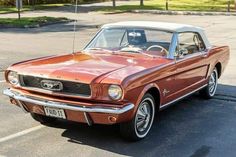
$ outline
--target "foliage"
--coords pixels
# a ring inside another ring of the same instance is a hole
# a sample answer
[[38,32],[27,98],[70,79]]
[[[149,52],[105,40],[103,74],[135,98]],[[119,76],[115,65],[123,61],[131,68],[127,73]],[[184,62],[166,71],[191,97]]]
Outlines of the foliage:
[[[168,1],[169,5],[169,10],[174,10],[187,11],[185,10],[192,11],[227,11],[227,7],[228,1],[226,0],[201,0],[195,1],[197,0],[170,0]],[[166,6],[166,0],[144,0],[144,6],[141,6],[137,3],[139,2],[131,3],[134,5],[127,5],[117,6],[116,8],[110,7],[104,7],[100,9],[97,10],[102,11],[112,11],[110,12],[117,11],[128,11],[137,9],[156,10],[165,10]],[[230,0],[231,6],[232,9],[234,6],[234,0]]]
[[[50,4],[75,4],[75,0],[23,0],[23,4],[24,6],[31,5],[35,5]],[[0,0],[0,7],[3,6],[15,6],[15,1],[17,0]],[[90,3],[99,2],[108,1],[106,0],[78,0],[79,3]]]
[[[23,0],[23,4],[26,5],[41,4],[49,4],[64,3],[74,3],[74,0]],[[0,7],[1,5],[4,6],[14,6],[15,4],[15,0],[0,0]]]
[[19,20],[20,19],[14,18],[0,18],[0,27],[34,27],[42,25],[55,23],[60,22],[65,22],[70,21],[66,18],[62,17],[49,17],[43,16],[45,17],[24,17]]
[[[20,10],[23,11],[38,10],[50,9],[51,8],[61,7],[69,4],[42,4],[40,5],[31,6],[27,5],[23,6],[24,7]],[[0,6],[0,14],[8,13],[12,13],[17,12],[17,10],[15,6]]]

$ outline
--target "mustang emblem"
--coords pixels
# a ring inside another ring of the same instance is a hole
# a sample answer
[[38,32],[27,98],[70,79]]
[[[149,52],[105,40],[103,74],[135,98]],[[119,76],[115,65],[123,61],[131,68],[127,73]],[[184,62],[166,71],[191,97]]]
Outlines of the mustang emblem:
[[40,83],[41,87],[44,89],[54,91],[61,91],[63,88],[63,84],[62,83],[58,81],[46,80],[42,80]]
[[171,91],[169,91],[166,89],[163,90],[163,95],[165,96]]

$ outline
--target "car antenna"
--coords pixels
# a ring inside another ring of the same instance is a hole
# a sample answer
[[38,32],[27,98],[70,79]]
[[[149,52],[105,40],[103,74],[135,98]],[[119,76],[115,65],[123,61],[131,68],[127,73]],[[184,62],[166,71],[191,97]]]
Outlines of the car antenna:
[[[78,19],[75,19],[74,24],[74,31],[73,42],[72,49],[74,55],[75,52],[75,47],[76,33]],[[75,3],[75,15],[77,15],[78,11],[78,0],[76,0]]]

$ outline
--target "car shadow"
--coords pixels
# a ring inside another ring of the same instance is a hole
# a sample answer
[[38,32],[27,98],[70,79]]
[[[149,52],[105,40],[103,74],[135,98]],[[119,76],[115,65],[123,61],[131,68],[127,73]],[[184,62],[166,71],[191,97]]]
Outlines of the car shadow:
[[[172,106],[158,113],[158,114],[155,118],[153,126],[148,136],[143,140],[136,142],[131,142],[127,141],[120,136],[119,129],[119,125],[94,125],[90,127],[86,124],[82,124],[60,120],[55,124],[50,126],[65,129],[61,136],[67,138],[69,143],[92,146],[93,147],[122,155],[135,156],[175,156],[203,157],[208,156],[215,142],[214,141],[205,142],[206,138],[221,138],[219,137],[215,137],[211,130],[220,130],[222,125],[228,124],[223,119],[230,119],[236,115],[236,110],[231,109],[236,105],[223,105],[226,101],[216,99],[206,100],[199,97],[198,93],[195,94],[186,98]],[[219,85],[219,87],[227,90],[236,91],[236,86]]]
[[236,87],[234,86],[227,85],[223,84],[218,84],[217,90],[216,93],[216,99],[218,95],[219,96],[222,96],[234,98],[236,99]]

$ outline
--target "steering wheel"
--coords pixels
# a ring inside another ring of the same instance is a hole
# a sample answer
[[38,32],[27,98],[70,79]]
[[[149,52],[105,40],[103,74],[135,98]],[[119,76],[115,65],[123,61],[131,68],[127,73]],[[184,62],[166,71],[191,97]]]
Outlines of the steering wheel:
[[160,51],[161,53],[164,52],[167,57],[169,53],[164,47],[163,47],[159,45],[153,45],[149,47],[148,46],[147,51],[150,51],[150,49],[155,48],[160,48],[162,50]]

